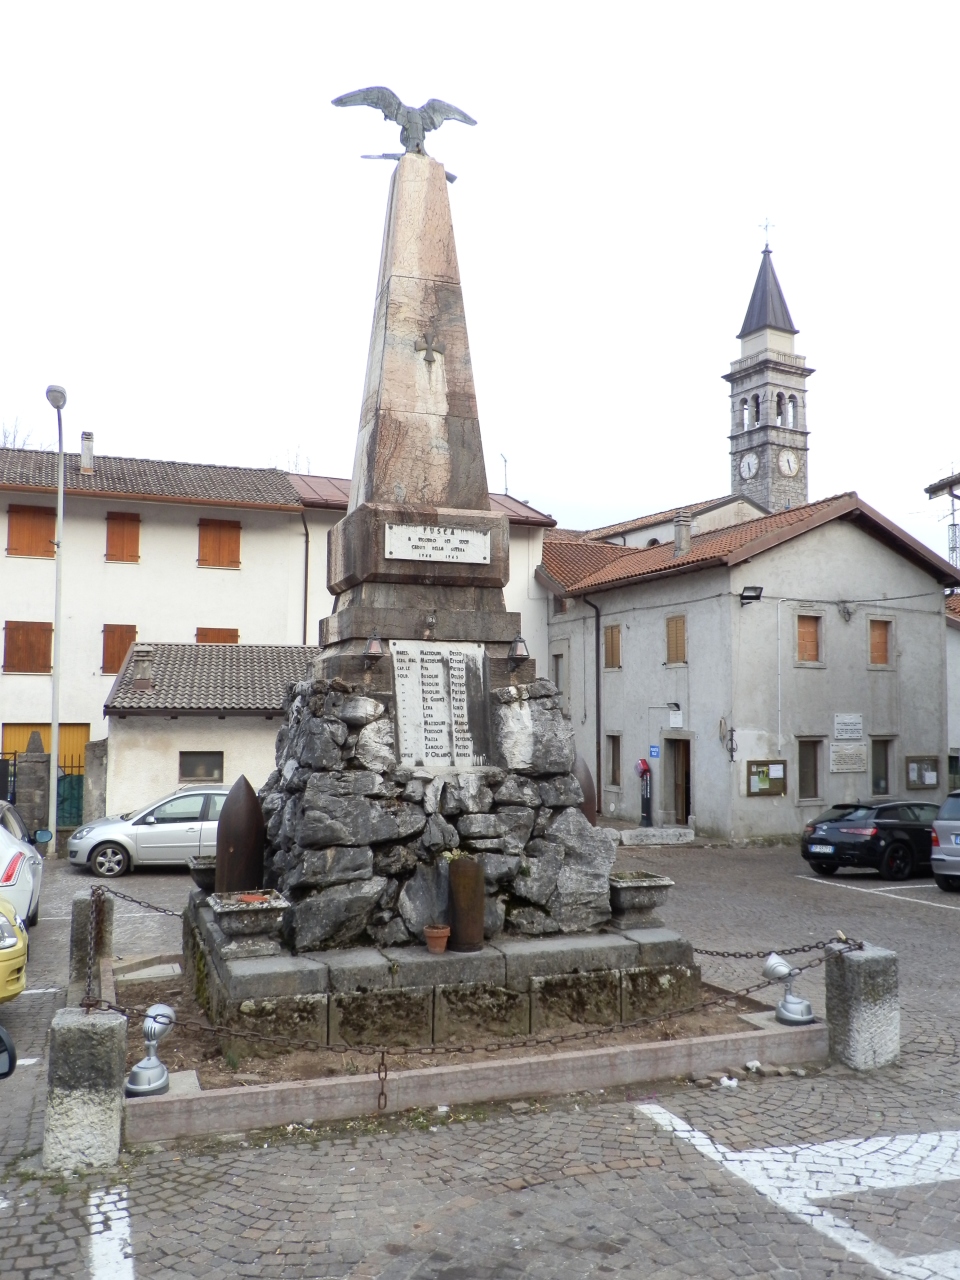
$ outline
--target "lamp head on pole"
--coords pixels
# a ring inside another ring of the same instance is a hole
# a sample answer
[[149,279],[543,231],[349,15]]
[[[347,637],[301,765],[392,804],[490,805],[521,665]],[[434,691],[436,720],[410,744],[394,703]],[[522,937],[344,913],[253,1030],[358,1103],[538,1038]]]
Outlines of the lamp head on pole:
[[67,398],[64,388],[54,384],[50,384],[46,390],[46,397],[51,405],[59,411],[65,406]]
[[515,670],[524,662],[528,660],[530,656],[528,647],[523,637],[518,634],[512,642],[508,651],[508,664],[511,670]]

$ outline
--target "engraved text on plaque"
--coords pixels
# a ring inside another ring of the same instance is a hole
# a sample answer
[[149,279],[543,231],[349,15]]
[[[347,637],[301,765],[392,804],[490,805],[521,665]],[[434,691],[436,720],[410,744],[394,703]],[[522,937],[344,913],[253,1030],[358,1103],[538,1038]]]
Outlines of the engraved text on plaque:
[[482,695],[484,648],[482,644],[390,640],[389,645],[394,665],[398,750],[401,763],[408,766],[431,768],[469,768],[483,764],[471,731],[468,707],[468,689]]
[[388,523],[385,528],[385,555],[387,559],[482,564],[490,564],[490,532],[443,526],[415,525]]

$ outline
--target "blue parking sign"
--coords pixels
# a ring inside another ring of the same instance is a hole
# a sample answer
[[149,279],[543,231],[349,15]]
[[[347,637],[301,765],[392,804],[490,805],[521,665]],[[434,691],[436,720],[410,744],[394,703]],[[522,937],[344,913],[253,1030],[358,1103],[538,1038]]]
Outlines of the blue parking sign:
[[660,746],[655,744],[651,744],[649,750],[649,757],[652,759],[656,759],[660,758]]

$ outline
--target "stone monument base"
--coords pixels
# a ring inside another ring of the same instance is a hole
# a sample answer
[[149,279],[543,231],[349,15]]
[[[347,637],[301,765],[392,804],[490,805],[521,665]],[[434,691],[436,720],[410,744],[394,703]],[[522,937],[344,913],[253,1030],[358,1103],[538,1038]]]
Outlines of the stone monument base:
[[245,1031],[300,1036],[325,1044],[408,1046],[464,1042],[631,1021],[646,1016],[664,1015],[697,1001],[700,977],[690,944],[669,929],[655,928],[537,938],[496,939],[479,952],[431,954],[422,947],[356,947],[305,955],[285,953],[243,957],[230,950],[235,941],[221,932],[201,890],[193,892],[184,916],[184,948],[186,980],[213,1023]]

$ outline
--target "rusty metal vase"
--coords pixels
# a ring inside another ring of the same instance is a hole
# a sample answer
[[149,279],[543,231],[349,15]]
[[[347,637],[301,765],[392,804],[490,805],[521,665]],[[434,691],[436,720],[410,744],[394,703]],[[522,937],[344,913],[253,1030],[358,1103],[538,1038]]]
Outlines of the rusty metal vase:
[[265,826],[259,801],[252,787],[242,774],[233,785],[224,803],[219,817],[217,833],[215,889],[218,894],[261,889],[263,884],[264,862]]
[[485,900],[483,866],[472,858],[458,858],[451,861],[449,867],[450,907],[450,936],[448,950],[459,952],[472,952],[483,948]]

